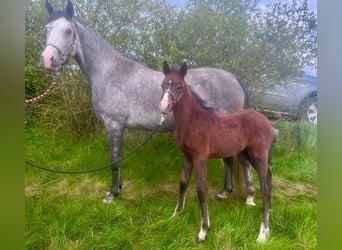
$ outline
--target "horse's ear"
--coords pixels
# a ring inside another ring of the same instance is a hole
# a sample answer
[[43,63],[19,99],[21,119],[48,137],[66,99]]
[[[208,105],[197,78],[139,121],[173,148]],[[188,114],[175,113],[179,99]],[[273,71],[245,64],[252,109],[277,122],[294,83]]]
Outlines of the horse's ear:
[[187,72],[187,66],[186,62],[184,62],[181,67],[179,71],[181,78],[182,76],[183,80]]
[[72,18],[74,14],[74,9],[73,5],[70,0],[67,1],[66,10],[65,8],[67,15],[71,18]]
[[166,75],[170,73],[171,71],[171,70],[166,60],[165,62],[164,60],[163,65],[163,71],[164,75]]
[[46,0],[45,4],[46,10],[47,10],[49,15],[54,11],[54,10],[51,4],[48,0]]

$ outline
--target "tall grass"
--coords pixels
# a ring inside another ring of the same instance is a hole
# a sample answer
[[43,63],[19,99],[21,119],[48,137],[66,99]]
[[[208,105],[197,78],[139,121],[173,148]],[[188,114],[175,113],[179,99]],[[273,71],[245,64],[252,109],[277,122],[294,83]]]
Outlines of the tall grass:
[[[257,207],[248,207],[244,204],[245,194],[234,191],[227,201],[216,200],[214,195],[221,190],[223,183],[223,167],[220,160],[210,160],[208,166],[208,202],[211,225],[206,242],[198,245],[196,238],[200,223],[200,212],[195,189],[195,177],[191,181],[184,210],[174,218],[170,218],[176,205],[182,160],[181,154],[170,133],[159,134],[134,155],[122,162],[123,190],[111,205],[102,204],[102,197],[109,188],[111,183],[110,170],[85,175],[63,175],[50,173],[27,167],[25,176],[26,226],[26,233],[25,249],[316,249],[317,219],[316,156],[316,128],[304,123],[284,122],[275,122],[275,126],[280,130],[280,136],[273,150],[273,207],[270,220],[271,226],[271,234],[267,243],[263,245],[256,244],[262,214],[262,203],[258,181],[255,175],[256,197]],[[80,137],[61,130],[52,133],[50,128],[38,127],[26,129],[26,158],[51,167],[58,167],[71,170],[89,168],[105,164],[109,161],[108,148],[105,134],[101,132],[89,137]],[[125,134],[124,154],[129,151],[146,136],[146,132],[127,130]]]

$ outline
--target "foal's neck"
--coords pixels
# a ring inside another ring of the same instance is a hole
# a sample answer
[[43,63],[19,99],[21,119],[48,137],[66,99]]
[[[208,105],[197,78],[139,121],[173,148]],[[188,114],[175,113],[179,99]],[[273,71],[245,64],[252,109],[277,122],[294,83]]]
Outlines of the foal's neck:
[[195,97],[192,93],[190,89],[187,85],[188,84],[184,84],[183,92],[181,97],[179,101],[176,104],[173,111],[175,121],[177,129],[178,128],[180,128],[187,124],[191,120],[189,119],[199,118],[199,114],[205,113],[210,111],[208,111],[203,109],[197,101]]

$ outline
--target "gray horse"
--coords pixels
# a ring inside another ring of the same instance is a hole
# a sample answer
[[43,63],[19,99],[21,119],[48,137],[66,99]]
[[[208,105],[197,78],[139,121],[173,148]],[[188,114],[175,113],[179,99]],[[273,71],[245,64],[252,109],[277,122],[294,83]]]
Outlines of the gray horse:
[[[94,109],[98,117],[104,122],[109,144],[111,162],[115,162],[122,156],[123,132],[124,128],[152,130],[158,125],[160,118],[159,104],[161,92],[161,83],[164,77],[161,72],[150,69],[138,62],[123,55],[117,51],[96,33],[90,31],[74,18],[74,8],[72,3],[68,0],[64,10],[55,10],[50,3],[46,0],[46,6],[49,16],[48,23],[45,27],[46,31],[46,46],[41,56],[43,65],[47,70],[58,71],[72,57],[76,60],[88,80],[91,90]],[[220,69],[210,68],[200,68],[188,71],[186,79],[192,90],[210,107],[221,113],[229,113],[242,110],[247,102],[247,96],[239,80],[231,73]],[[120,170],[121,164],[117,163],[112,166],[112,187],[105,195],[103,202],[110,203],[120,191],[122,182]],[[226,199],[228,192],[232,192],[232,159],[224,159],[225,169],[225,184],[223,190],[218,196]],[[247,204],[253,205],[254,189],[249,167],[243,167],[247,185]],[[160,131],[172,131],[174,127],[173,115],[166,118]]]

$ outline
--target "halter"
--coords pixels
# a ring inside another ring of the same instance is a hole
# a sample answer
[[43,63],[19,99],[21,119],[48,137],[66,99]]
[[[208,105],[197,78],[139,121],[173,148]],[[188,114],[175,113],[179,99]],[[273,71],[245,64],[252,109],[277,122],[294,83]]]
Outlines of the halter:
[[72,23],[72,28],[71,28],[73,33],[73,37],[72,42],[68,48],[64,51],[56,44],[53,42],[49,42],[48,41],[47,46],[51,46],[55,48],[60,54],[61,59],[63,64],[67,61],[69,57],[71,57],[75,48],[76,34],[75,29],[75,25],[76,24]]
[[168,93],[173,97],[174,101],[174,105],[179,101],[182,96],[183,93],[184,83],[182,83],[182,89],[180,94],[177,98],[176,95],[172,92],[171,88],[172,80],[169,80],[168,84],[169,84],[167,89],[163,92],[165,93],[163,94]]

